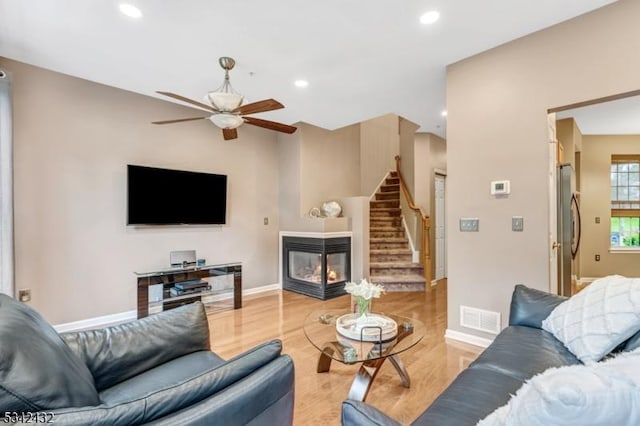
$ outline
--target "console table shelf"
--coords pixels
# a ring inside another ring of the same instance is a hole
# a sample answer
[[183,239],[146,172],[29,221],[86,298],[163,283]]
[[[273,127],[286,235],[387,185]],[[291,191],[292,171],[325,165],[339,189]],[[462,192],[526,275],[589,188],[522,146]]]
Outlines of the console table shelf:
[[[242,305],[241,293],[242,289],[242,263],[230,263],[226,264],[170,268],[147,272],[135,272],[137,279],[137,306],[138,318],[143,318],[154,312],[174,308],[186,303],[190,303],[208,297],[233,292],[233,309],[239,309]],[[169,296],[170,289],[177,284],[195,280],[203,280],[209,283],[209,287],[203,287],[201,291],[181,295]],[[228,276],[233,275],[233,286],[219,285],[214,281],[218,277]]]

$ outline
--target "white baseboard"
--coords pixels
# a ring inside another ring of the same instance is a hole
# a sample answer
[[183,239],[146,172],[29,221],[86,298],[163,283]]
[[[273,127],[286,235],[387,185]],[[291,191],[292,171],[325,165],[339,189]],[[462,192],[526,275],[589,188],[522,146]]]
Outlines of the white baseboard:
[[[52,326],[58,333],[71,332],[97,328],[108,326],[130,321],[137,319],[137,311],[133,310],[124,312],[65,323]],[[247,296],[275,290],[280,290],[282,287],[280,283],[276,283],[268,285],[246,289],[242,291],[242,296]],[[234,294],[231,292],[214,296],[210,300],[214,301],[232,299]]]
[[276,290],[280,290],[283,288],[282,287],[281,283],[273,283],[275,284],[266,285],[258,287],[247,289],[242,292],[243,296],[253,295],[265,292]]
[[135,310],[92,318],[56,325],[53,326],[56,331],[60,333],[77,331],[101,327],[129,321],[133,320],[137,318],[137,311]]
[[445,330],[445,338],[447,338],[459,341],[484,348],[488,347],[492,343],[492,339],[483,338],[481,337],[465,333],[449,329]]

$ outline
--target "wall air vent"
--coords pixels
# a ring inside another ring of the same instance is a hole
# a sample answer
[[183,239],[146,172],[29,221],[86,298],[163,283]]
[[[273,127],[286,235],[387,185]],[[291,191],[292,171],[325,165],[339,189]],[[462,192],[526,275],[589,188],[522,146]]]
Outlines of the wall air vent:
[[501,314],[498,312],[489,311],[461,305],[460,308],[460,322],[461,326],[494,334],[499,334],[501,327]]

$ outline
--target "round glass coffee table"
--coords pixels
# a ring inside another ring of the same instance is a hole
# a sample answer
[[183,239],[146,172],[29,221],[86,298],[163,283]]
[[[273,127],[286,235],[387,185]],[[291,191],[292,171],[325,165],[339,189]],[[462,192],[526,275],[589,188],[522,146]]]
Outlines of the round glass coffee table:
[[398,373],[404,387],[410,388],[410,378],[399,357],[400,353],[411,348],[421,341],[426,332],[424,324],[419,320],[386,313],[381,314],[397,323],[397,334],[393,337],[375,338],[375,330],[364,330],[369,332],[362,338],[349,338],[338,332],[336,328],[336,321],[340,318],[344,319],[349,312],[344,310],[323,310],[311,312],[306,318],[303,327],[306,338],[321,352],[316,369],[318,373],[329,372],[332,360],[347,364],[362,363],[355,377],[348,395],[349,399],[364,401],[375,378],[384,361],[388,358]]

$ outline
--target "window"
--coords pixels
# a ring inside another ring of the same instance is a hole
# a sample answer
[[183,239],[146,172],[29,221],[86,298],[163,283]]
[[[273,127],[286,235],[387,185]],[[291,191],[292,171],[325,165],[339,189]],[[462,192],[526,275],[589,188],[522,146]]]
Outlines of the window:
[[640,248],[640,155],[612,155],[610,176],[611,184],[611,230],[610,239],[612,248]]

